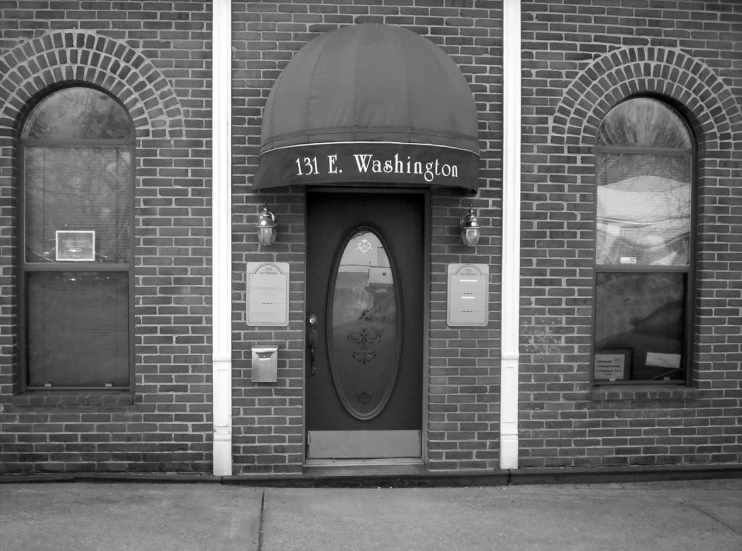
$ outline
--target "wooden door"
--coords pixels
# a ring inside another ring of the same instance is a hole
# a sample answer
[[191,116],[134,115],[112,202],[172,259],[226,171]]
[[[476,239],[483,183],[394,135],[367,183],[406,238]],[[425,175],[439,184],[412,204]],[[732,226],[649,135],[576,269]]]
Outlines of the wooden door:
[[424,286],[424,193],[354,193],[314,192],[307,195],[307,378],[306,389],[307,459],[340,459],[417,457],[421,455]]

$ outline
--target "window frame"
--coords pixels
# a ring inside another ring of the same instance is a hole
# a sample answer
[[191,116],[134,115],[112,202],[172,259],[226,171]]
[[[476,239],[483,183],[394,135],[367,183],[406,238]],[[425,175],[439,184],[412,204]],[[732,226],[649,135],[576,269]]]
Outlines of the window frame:
[[[594,233],[593,260],[593,302],[592,306],[590,380],[592,387],[650,386],[654,387],[669,386],[691,386],[693,367],[694,333],[696,282],[698,184],[698,144],[695,133],[690,123],[676,107],[664,98],[647,95],[630,96],[614,105],[603,118],[597,128],[596,141],[600,133],[600,128],[610,113],[620,105],[633,100],[648,99],[658,102],[674,113],[684,126],[691,142],[690,148],[659,148],[600,146],[596,144],[594,149],[595,157],[593,174],[595,178],[595,189],[592,213],[594,218],[593,229]],[[597,175],[599,163],[598,158],[600,154],[649,154],[661,154],[687,155],[690,157],[690,200],[689,257],[687,266],[662,266],[619,264],[598,264],[597,260],[598,186]],[[598,275],[602,273],[644,273],[648,274],[677,273],[686,274],[686,286],[684,296],[684,312],[682,358],[683,377],[675,380],[630,379],[611,381],[595,381],[595,366],[598,305],[597,297]]]
[[[105,90],[88,84],[75,83],[49,90],[30,106],[18,128],[18,187],[18,240],[16,254],[16,265],[18,272],[18,284],[19,382],[19,393],[32,392],[127,392],[133,390],[135,383],[135,355],[134,280],[135,218],[136,126],[127,109],[117,98]],[[131,231],[127,262],[109,263],[66,261],[56,261],[49,263],[29,263],[26,258],[26,171],[25,166],[26,150],[33,147],[44,148],[107,147],[126,148],[130,156],[129,186],[127,195],[131,205],[128,221]],[[29,303],[27,277],[33,272],[107,272],[126,273],[128,284],[127,316],[128,342],[128,384],[108,387],[92,386],[67,386],[51,387],[30,385],[30,367],[28,363],[28,307]],[[91,89],[108,96],[126,113],[131,125],[132,137],[125,139],[29,139],[23,137],[25,126],[32,113],[48,97],[63,90],[73,88]]]

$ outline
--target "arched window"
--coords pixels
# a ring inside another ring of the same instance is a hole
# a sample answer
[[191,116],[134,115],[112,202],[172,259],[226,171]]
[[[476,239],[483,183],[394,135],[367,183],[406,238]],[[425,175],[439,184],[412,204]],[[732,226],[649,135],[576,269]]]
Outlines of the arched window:
[[594,383],[601,384],[628,381],[683,383],[687,381],[690,361],[692,286],[694,191],[694,147],[690,130],[681,117],[669,106],[653,98],[634,98],[619,104],[606,117],[599,128],[596,147],[597,213]]
[[21,358],[25,371],[24,389],[125,389],[131,386],[133,183],[134,125],[124,108],[107,94],[91,88],[71,87],[50,94],[34,107],[23,125],[20,142],[21,222],[19,261],[21,290],[20,309],[22,339]]

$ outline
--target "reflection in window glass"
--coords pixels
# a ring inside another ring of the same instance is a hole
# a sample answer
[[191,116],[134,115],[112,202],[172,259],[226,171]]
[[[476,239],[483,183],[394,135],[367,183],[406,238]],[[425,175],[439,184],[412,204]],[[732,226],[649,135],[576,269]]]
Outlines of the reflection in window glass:
[[683,378],[683,347],[685,313],[684,304],[686,277],[683,273],[599,273],[597,277],[596,302],[597,309],[596,326],[596,355],[607,350],[625,350],[630,352],[625,378],[636,380],[670,380]]
[[133,137],[133,126],[125,110],[109,96],[96,90],[88,88],[77,87],[63,89],[48,96],[36,106],[24,126],[23,139],[81,140],[126,139]]
[[375,234],[365,231],[357,234],[349,241],[342,255],[337,276],[333,306],[333,320],[337,325],[371,316],[377,313],[387,314],[395,308],[394,287],[389,260],[381,242]]
[[668,107],[659,101],[647,98],[639,98],[627,101],[614,108],[604,120],[599,130],[597,145],[608,147],[665,148],[676,149],[688,149],[693,145],[683,121]]
[[21,305],[25,318],[22,354],[27,372],[24,381],[28,389],[128,388],[131,380],[130,327],[131,320],[129,284],[132,270],[133,178],[134,126],[126,111],[110,96],[91,88],[73,87],[53,92],[34,107],[24,125],[20,142],[23,207],[21,241],[19,249],[21,277],[25,284]]
[[685,327],[688,314],[688,289],[692,256],[693,174],[692,137],[682,119],[669,107],[654,99],[639,98],[626,101],[613,109],[599,127],[596,151],[596,285],[594,381],[601,384],[619,381],[682,381],[686,379],[688,345]]
[[691,223],[691,164],[689,155],[661,155],[615,154],[606,153],[597,156],[597,264],[684,265],[689,264],[689,235]]
[[49,262],[57,259],[58,247],[56,236],[58,231],[93,231],[95,239],[95,262],[125,262],[129,261],[131,201],[130,195],[131,169],[129,148],[57,148],[27,147],[25,153],[26,262]]
[[332,308],[330,350],[331,368],[341,400],[350,413],[360,418],[369,415],[389,398],[386,389],[396,373],[398,360],[395,355],[399,341],[395,282],[387,253],[380,238],[371,231],[362,230],[353,235],[345,246],[339,264],[332,293]]

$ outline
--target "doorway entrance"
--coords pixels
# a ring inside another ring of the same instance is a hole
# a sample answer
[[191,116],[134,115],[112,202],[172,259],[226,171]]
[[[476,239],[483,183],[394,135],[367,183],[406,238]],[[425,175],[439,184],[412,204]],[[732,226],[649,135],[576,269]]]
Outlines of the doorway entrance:
[[306,415],[308,460],[421,458],[424,305],[425,285],[424,267],[425,249],[424,243],[425,193],[368,193],[317,191],[307,193],[307,336]]

